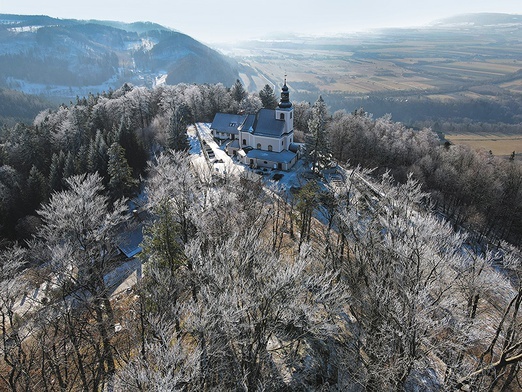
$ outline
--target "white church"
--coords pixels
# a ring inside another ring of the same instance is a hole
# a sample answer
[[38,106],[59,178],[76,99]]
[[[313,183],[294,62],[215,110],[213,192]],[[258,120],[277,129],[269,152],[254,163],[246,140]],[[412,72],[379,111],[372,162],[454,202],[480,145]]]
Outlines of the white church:
[[293,120],[294,112],[285,78],[281,93],[281,99],[276,109],[261,109],[256,114],[240,115],[217,113],[214,118],[211,127],[214,138],[222,140],[229,140],[226,150],[229,155],[235,156],[243,163],[253,168],[267,168],[283,170],[289,170],[298,160],[299,145],[293,142]]

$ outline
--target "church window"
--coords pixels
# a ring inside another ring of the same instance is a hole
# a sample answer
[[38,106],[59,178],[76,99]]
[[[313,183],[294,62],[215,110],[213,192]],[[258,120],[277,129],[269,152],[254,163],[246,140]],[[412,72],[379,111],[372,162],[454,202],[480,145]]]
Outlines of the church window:
[[284,113],[280,113],[280,119],[282,120],[286,119],[284,117]]
[[292,119],[293,115],[292,117],[293,113],[291,111],[290,115],[290,119]]
[[268,151],[272,151],[272,145],[268,145]]
[[243,145],[246,145],[246,139],[243,139],[242,142]]
[[258,143],[257,145],[257,149],[261,149],[261,143]]

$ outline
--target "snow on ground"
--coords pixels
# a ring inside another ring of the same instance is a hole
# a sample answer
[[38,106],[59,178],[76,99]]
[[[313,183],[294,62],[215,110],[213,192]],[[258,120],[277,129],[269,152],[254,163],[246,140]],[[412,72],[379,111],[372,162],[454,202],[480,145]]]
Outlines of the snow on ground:
[[38,83],[32,83],[24,80],[12,78],[8,78],[7,84],[11,88],[21,91],[26,94],[49,96],[60,96],[64,97],[81,96],[88,96],[89,93],[95,93],[104,91],[108,91],[112,88],[114,88],[118,85],[119,75],[117,74],[100,85],[80,86],[49,85]]
[[[214,156],[210,158],[210,163],[215,171],[222,174],[236,174],[238,175],[245,170],[245,166],[238,162],[233,160],[224,150],[225,144],[220,146],[213,138],[209,123],[197,123],[196,128],[202,141],[211,148]],[[200,144],[200,153],[202,152]]]
[[142,278],[142,263],[140,259],[132,258],[104,276],[104,280],[106,285],[111,288],[111,295],[115,295],[132,287]]
[[166,83],[168,75],[167,73],[162,73],[158,76],[157,76],[154,78],[153,87],[161,86],[162,85],[166,85]]
[[[268,169],[266,171],[258,169],[253,171],[246,165],[231,157],[224,151],[226,143],[219,145],[214,139],[210,127],[211,123],[197,123],[196,128],[192,127],[188,131],[191,148],[190,150],[191,154],[199,154],[203,156],[200,143],[197,138],[196,129],[200,137],[212,150],[214,157],[209,160],[215,171],[224,174],[240,174],[246,172],[261,174],[261,176],[267,183],[271,183],[284,189],[289,190],[293,187],[302,187],[306,182],[300,174],[308,170],[307,166],[299,159],[291,170],[287,171]],[[278,180],[274,180],[275,175],[283,176]]]
[[23,26],[19,27],[16,27],[8,28],[8,31],[16,33],[33,32],[35,32],[40,29],[44,27],[45,26]]

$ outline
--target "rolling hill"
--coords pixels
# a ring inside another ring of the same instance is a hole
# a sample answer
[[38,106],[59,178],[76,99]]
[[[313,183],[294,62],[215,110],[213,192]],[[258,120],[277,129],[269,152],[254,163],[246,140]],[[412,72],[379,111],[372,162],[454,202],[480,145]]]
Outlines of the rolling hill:
[[186,35],[153,23],[143,22],[128,24],[120,22],[67,20],[57,19],[46,16],[25,16],[0,14],[0,87],[23,91],[28,93],[48,96],[73,97],[115,88],[126,82],[153,87],[159,80],[169,83],[217,83],[232,84],[238,77],[237,64],[219,53]]

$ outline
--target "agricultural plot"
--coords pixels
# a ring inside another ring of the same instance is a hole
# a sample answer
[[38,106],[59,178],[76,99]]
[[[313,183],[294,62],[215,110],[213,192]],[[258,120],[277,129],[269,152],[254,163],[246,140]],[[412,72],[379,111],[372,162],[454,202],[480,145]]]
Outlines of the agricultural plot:
[[[462,134],[470,129],[462,129],[447,137],[452,141],[490,150],[496,155],[509,155],[514,151],[522,151],[522,129],[519,135],[506,135],[504,124],[509,127],[522,122],[522,26],[511,26],[495,27],[451,27],[447,29],[397,29],[380,32],[339,37],[285,37],[281,40],[249,42],[226,53],[240,60],[243,67],[241,77],[250,91],[259,91],[268,83],[278,92],[285,74],[294,100],[313,102],[320,93],[327,100],[332,112],[339,109],[350,110],[361,106],[376,117],[391,113],[394,119],[413,127],[442,124],[455,124],[474,123],[479,135]],[[496,130],[491,132],[493,123]],[[489,125],[481,128],[481,123]],[[488,133],[495,133],[494,138]]]
[[[458,28],[450,31],[434,29],[391,30],[376,34],[326,38],[301,38],[293,40],[250,42],[245,46],[237,49],[242,61],[254,75],[263,77],[255,79],[258,91],[265,85],[257,85],[267,80],[276,85],[282,83],[283,75],[288,74],[290,87],[299,92],[340,93],[356,96],[379,94],[403,95],[408,94],[436,96],[458,92],[465,96],[467,92],[488,97],[494,95],[520,93],[522,85],[522,36],[517,29],[507,39],[505,30],[476,33]],[[489,88],[484,89],[483,85],[496,85],[496,91]]]
[[[263,80],[269,80],[275,84],[282,83],[282,75],[287,74],[292,76],[289,81],[290,87],[297,91],[320,92],[338,92],[352,94],[366,94],[378,91],[392,91],[415,90],[422,91],[433,87],[429,79],[415,74],[387,60],[365,61],[355,58],[349,53],[341,53],[333,51],[327,53],[323,52],[305,53],[296,51],[280,50],[275,49],[258,57],[250,57],[244,60],[253,71],[264,76]],[[258,90],[263,87],[257,86]]]
[[514,150],[517,157],[522,157],[522,129],[519,135],[507,134],[473,134],[469,133],[465,134],[446,134],[446,139],[455,144],[463,144],[478,149],[483,149],[487,151],[491,151],[495,156],[510,156]]

